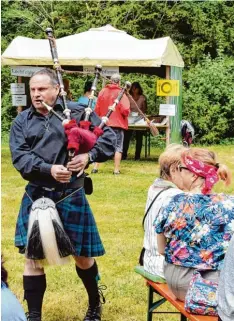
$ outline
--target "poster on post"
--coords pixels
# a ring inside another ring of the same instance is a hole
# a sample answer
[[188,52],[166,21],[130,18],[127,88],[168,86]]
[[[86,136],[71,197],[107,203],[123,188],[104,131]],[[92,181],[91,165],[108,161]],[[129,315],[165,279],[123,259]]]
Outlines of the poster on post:
[[157,80],[156,86],[156,90],[157,96],[179,96],[179,80],[170,80],[164,79],[166,80]]
[[15,95],[16,94],[25,94],[25,83],[12,83],[10,84],[11,86],[11,94]]
[[159,115],[166,116],[175,116],[176,109],[176,105],[172,104],[160,104],[159,113]]
[[12,95],[12,105],[15,106],[27,106],[27,95]]

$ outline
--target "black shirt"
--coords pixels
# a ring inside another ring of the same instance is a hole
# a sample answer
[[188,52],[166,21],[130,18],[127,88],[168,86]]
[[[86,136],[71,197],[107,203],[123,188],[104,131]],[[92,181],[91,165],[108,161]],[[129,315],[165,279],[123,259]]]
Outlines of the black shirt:
[[[13,165],[21,174],[23,178],[34,184],[47,187],[53,187],[61,184],[54,179],[51,175],[51,168],[53,164],[62,165],[66,165],[68,157],[67,147],[67,140],[62,123],[54,114],[50,113],[45,116],[37,112],[32,105],[30,108],[20,113],[12,123],[10,135],[10,147]],[[112,129],[107,126],[103,126],[104,133],[98,138],[96,143],[90,152],[93,161],[102,162],[112,157],[115,151],[116,141],[116,136]],[[84,106],[74,102],[68,102],[68,108],[71,109],[71,118],[76,119],[77,123],[84,118],[85,113]],[[98,126],[102,120],[92,111],[89,119],[94,126]],[[62,108],[61,101],[58,99],[54,107],[55,111],[62,115]]]

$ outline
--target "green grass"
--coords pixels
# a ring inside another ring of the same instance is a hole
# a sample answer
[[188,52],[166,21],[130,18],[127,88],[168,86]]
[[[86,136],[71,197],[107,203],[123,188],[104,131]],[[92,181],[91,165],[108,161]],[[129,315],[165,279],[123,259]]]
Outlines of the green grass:
[[[153,146],[150,159],[136,162],[131,159],[127,161],[123,161],[121,165],[121,175],[113,176],[113,161],[109,161],[101,165],[98,174],[92,175],[94,187],[94,193],[87,197],[93,210],[106,251],[106,255],[97,259],[103,284],[107,284],[106,301],[104,306],[103,315],[103,321],[146,321],[147,297],[147,289],[143,280],[140,276],[133,272],[134,267],[137,263],[143,240],[143,231],[141,226],[148,188],[158,174],[157,160],[161,150]],[[6,143],[2,147],[2,249],[9,274],[9,283],[11,288],[21,301],[23,301],[22,276],[24,258],[18,252],[14,245],[14,238],[15,224],[24,188],[25,182],[11,165],[10,153]],[[86,310],[87,302],[86,292],[76,274],[73,261],[68,265],[61,267],[46,267],[47,281],[47,289],[44,299],[43,311],[44,321],[74,321],[82,320]],[[228,165],[234,175],[234,146],[214,146],[209,148],[213,150],[219,155],[219,161]],[[178,320],[178,316],[162,315],[153,318],[159,321]],[[224,186],[220,182],[214,190],[218,192],[224,191]],[[234,193],[234,181],[231,186],[225,190],[228,193]],[[171,310],[169,303],[165,308]],[[131,157],[133,157],[133,149],[131,149]],[[87,172],[91,172],[91,166]],[[25,301],[23,304],[26,310]]]

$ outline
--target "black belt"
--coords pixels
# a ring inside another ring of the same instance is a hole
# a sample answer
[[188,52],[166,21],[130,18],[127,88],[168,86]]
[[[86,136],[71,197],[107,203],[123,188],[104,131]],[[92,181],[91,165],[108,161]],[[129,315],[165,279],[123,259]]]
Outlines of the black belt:
[[57,192],[63,191],[69,189],[77,189],[84,186],[84,177],[80,177],[74,181],[69,183],[65,183],[50,187],[37,185],[38,184],[29,183],[30,185],[42,188],[43,189],[49,191],[59,191]]

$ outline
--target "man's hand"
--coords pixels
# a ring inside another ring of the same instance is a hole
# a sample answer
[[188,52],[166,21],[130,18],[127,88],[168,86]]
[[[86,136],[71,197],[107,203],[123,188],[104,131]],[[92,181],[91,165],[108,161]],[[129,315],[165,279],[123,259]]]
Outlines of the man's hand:
[[52,165],[51,171],[51,175],[53,176],[55,180],[60,182],[61,183],[66,183],[70,182],[71,175],[72,173],[67,168],[62,165]]
[[71,161],[67,163],[67,168],[70,170],[68,171],[77,172],[83,172],[87,164],[89,159],[88,157],[88,153],[84,153],[86,154],[80,154],[74,157],[73,157]]

